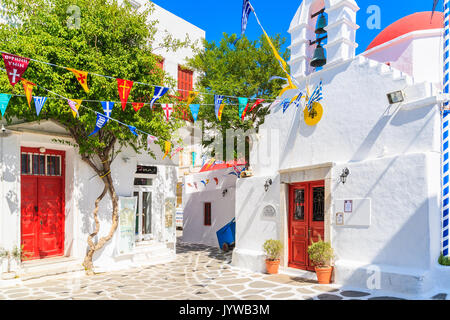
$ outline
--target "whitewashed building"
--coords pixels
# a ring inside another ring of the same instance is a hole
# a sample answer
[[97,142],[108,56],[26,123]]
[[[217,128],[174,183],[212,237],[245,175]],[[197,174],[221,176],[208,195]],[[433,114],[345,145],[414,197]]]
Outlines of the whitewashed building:
[[[68,144],[57,143],[53,139],[61,139],[74,143],[63,127],[52,121],[25,123],[18,121],[10,125],[3,123],[6,129],[0,132],[0,206],[2,210],[0,217],[0,247],[10,251],[27,241],[33,249],[33,260],[25,261],[21,272],[27,275],[47,274],[70,270],[82,270],[81,264],[86,253],[88,234],[94,230],[93,212],[95,200],[103,189],[103,184],[92,169],[81,159],[76,149]],[[153,144],[152,149],[157,159],[145,154],[136,154],[131,147],[123,149],[112,164],[111,174],[118,197],[136,197],[137,204],[131,249],[127,251],[122,250],[120,225],[111,241],[94,255],[94,271],[104,271],[133,266],[166,262],[175,259],[176,232],[175,227],[176,187],[178,179],[178,155],[164,160],[159,146]],[[186,33],[194,40],[204,38],[205,32],[156,5],[155,13],[149,19],[159,19],[158,29],[168,31],[176,38],[184,39]],[[194,54],[190,49],[171,54],[155,53],[165,58],[162,66],[173,78],[177,79],[178,65],[183,65],[188,57]],[[107,234],[110,228],[112,207],[108,194],[100,204],[99,216],[101,225],[99,236]],[[6,261],[3,261],[2,271],[6,271]],[[148,1],[139,1],[143,4]]]
[[[266,239],[280,239],[284,245],[280,271],[306,276],[313,270],[306,251],[309,244],[320,237],[330,242],[335,251],[334,282],[350,286],[411,294],[421,294],[441,287],[450,288],[450,268],[438,264],[441,247],[440,177],[441,157],[441,132],[440,107],[445,98],[441,93],[443,14],[436,12],[431,22],[431,12],[413,14],[398,21],[381,33],[363,54],[355,56],[358,6],[354,0],[304,0],[295,15],[289,30],[292,37],[290,66],[292,74],[299,83],[303,93],[308,84],[310,92],[323,81],[323,115],[319,123],[313,126],[307,125],[304,119],[304,103],[298,108],[291,106],[284,114],[280,105],[276,104],[260,129],[259,136],[253,145],[250,157],[254,177],[238,180],[236,190],[236,248],[233,253],[233,265],[264,273],[265,267],[262,245]],[[328,15],[327,40],[327,64],[319,72],[309,66],[315,48],[308,43],[316,39],[314,32],[317,18],[310,17],[323,8]],[[404,102],[392,104],[388,101],[387,94],[403,90]],[[290,99],[298,94],[298,90],[290,90],[281,97]],[[264,188],[270,178],[273,182],[269,188]]]

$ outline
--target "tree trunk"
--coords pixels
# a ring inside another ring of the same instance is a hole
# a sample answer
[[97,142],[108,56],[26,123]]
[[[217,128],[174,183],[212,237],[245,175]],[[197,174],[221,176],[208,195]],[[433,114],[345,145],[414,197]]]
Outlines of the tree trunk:
[[[88,237],[87,241],[89,248],[84,259],[83,265],[87,275],[94,275],[93,266],[93,257],[96,251],[102,249],[107,242],[111,240],[118,226],[118,197],[114,188],[110,170],[111,170],[109,161],[107,160],[103,162],[104,173],[96,168],[92,161],[86,158],[83,158],[97,173],[101,178],[105,186],[103,191],[95,201],[95,207],[93,213],[95,224],[95,230]],[[99,205],[101,201],[106,195],[107,193],[110,195],[113,209],[112,212],[112,218],[110,230],[106,236],[102,237],[95,244],[94,239],[98,234],[100,230],[100,222],[98,217]]]

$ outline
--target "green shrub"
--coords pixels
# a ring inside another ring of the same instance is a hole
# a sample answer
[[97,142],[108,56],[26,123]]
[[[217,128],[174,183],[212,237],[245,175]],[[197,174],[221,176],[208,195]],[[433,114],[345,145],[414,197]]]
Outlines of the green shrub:
[[275,261],[273,260],[277,260],[280,258],[283,247],[282,243],[278,240],[273,240],[271,239],[264,242],[263,248],[268,260]]
[[441,254],[438,260],[439,264],[445,266],[450,266],[450,257],[445,257],[441,252]]
[[319,237],[319,241],[311,244],[308,248],[308,254],[311,261],[313,265],[317,267],[321,267],[330,266],[330,263],[334,256],[334,251],[329,242],[324,242]]

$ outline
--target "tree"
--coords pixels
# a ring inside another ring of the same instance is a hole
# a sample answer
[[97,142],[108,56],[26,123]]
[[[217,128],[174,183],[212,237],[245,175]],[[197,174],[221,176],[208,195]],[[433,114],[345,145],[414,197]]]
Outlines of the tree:
[[[17,25],[1,25],[0,30],[0,41],[3,51],[63,66],[118,78],[154,84],[173,83],[156,65],[158,57],[152,53],[152,46],[157,27],[157,21],[148,21],[153,8],[150,3],[140,14],[126,2],[122,6],[116,1],[94,0],[0,0],[9,13],[21,22]],[[110,173],[112,163],[122,147],[132,146],[136,152],[147,152],[154,157],[153,151],[147,149],[146,136],[135,137],[128,128],[111,120],[95,136],[88,137],[95,127],[96,113],[80,108],[79,117],[74,118],[66,100],[48,99],[38,118],[35,111],[29,108],[25,98],[14,96],[11,100],[5,115],[9,124],[16,118],[31,121],[52,119],[67,129],[82,160],[90,166],[104,183],[104,189],[96,200],[93,215],[96,229],[87,237],[88,249],[83,264],[88,274],[93,274],[93,255],[111,239],[118,226],[118,199]],[[86,94],[72,73],[66,70],[31,61],[23,77],[28,80],[70,99],[82,99],[108,101],[118,101],[117,81],[110,79],[89,74],[88,79],[90,91]],[[171,133],[181,125],[180,120],[167,124],[161,112],[153,112],[148,106],[136,112],[129,104],[123,112],[120,103],[113,109],[112,117],[158,137],[162,149],[165,140],[171,141]],[[112,201],[112,223],[108,234],[95,241],[100,229],[100,222],[98,218],[99,204],[107,193]],[[128,101],[137,101],[141,98],[153,96],[153,88],[135,83]],[[18,84],[12,90],[5,74],[0,77],[0,88],[1,92],[23,95],[22,85]],[[173,50],[188,44],[169,40],[162,45]],[[81,20],[75,19],[68,8],[74,5],[78,6]],[[36,96],[52,96],[46,91],[38,87],[32,93]],[[89,108],[102,112],[101,104],[89,103]]]
[[[204,41],[204,50],[197,53],[195,57],[189,61],[189,65],[200,73],[198,84],[198,89],[213,94],[219,94],[228,96],[247,97],[256,99],[261,98],[271,102],[277,97],[285,82],[279,79],[268,81],[273,76],[286,77],[279,63],[275,58],[266,38],[263,34],[258,41],[249,41],[245,36],[234,45],[236,38],[234,34],[230,36],[224,33],[220,43]],[[198,119],[203,122],[205,130],[211,130],[219,133],[224,141],[224,150],[226,143],[226,129],[241,130],[246,131],[253,128],[258,130],[269,110],[261,105],[248,114],[243,122],[239,116],[239,111],[237,99],[225,98],[226,107],[224,107],[221,121],[217,121],[214,110],[214,95],[204,95],[201,102],[208,105],[201,108]],[[277,35],[271,39],[279,53],[286,40]],[[281,55],[285,61],[289,56],[289,50],[287,48]],[[245,159],[249,160],[248,152],[249,142],[247,138]],[[235,148],[234,159],[245,156],[237,153]],[[203,141],[205,147],[211,146],[212,141]],[[249,110],[256,100],[250,100]]]

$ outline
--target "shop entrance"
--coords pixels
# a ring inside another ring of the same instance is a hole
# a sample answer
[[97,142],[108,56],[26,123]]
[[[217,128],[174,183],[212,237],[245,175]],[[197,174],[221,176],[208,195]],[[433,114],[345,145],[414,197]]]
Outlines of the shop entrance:
[[63,255],[64,249],[65,197],[64,179],[65,173],[65,151],[60,151],[21,147],[21,243],[28,259],[39,259]]
[[325,192],[324,181],[315,181],[313,182],[297,183],[289,186],[289,253],[288,266],[295,268],[312,271],[314,268],[309,259],[307,252],[308,246],[312,243],[311,240],[315,242],[319,240],[319,236],[324,241],[324,224],[325,202]]

